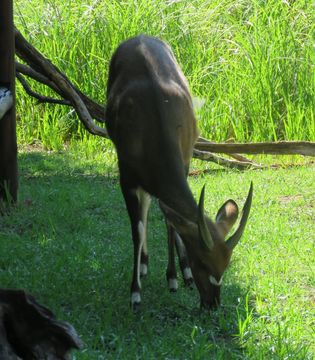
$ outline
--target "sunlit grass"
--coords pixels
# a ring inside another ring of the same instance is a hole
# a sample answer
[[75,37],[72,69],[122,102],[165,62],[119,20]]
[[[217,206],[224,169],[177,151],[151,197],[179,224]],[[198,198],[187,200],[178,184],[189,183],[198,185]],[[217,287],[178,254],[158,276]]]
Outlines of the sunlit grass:
[[104,159],[96,154],[92,156],[78,149],[60,153],[37,151],[20,153],[20,190],[19,203],[9,216],[0,218],[0,282],[2,287],[25,288],[57,313],[58,317],[73,323],[85,343],[85,349],[76,355],[76,359],[244,359],[312,359],[314,355],[315,284],[314,211],[314,167],[240,172],[212,168],[212,174],[189,178],[194,195],[198,196],[203,184],[207,183],[205,208],[213,218],[220,204],[232,197],[242,207],[251,179],[254,183],[254,198],[247,229],[233,255],[232,262],[224,277],[221,309],[213,313],[199,312],[198,291],[184,289],[181,280],[179,291],[175,294],[169,293],[165,278],[167,254],[165,224],[155,202],[150,212],[149,239],[150,266],[148,277],[143,280],[143,302],[141,312],[134,316],[129,307],[129,292],[133,254],[128,217],[119,186],[115,155],[108,153]]
[[[315,14],[312,1],[252,1],[246,0],[204,1],[198,0],[166,1],[162,0],[116,1],[59,1],[34,1],[16,0],[15,5],[15,23],[32,44],[48,57],[78,85],[82,90],[100,103],[105,103],[105,91],[110,57],[120,42],[132,36],[142,33],[158,36],[170,43],[189,81],[193,94],[205,99],[205,106],[198,112],[199,124],[203,135],[217,141],[223,141],[232,138],[237,141],[298,140],[315,140],[314,116],[315,102],[315,80],[314,76],[315,52],[314,44]],[[30,143],[37,139],[50,149],[61,149],[69,139],[82,138],[84,132],[72,110],[50,105],[36,105],[18,85],[18,134],[21,142]],[[33,85],[41,92],[45,92],[44,88]]]

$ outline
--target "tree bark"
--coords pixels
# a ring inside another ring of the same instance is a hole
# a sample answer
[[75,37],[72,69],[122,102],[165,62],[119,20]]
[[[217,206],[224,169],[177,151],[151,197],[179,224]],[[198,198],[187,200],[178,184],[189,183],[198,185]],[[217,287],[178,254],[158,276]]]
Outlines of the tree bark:
[[13,15],[13,0],[1,0],[0,3],[0,85],[9,89],[13,96],[13,105],[0,120],[0,203],[4,202],[15,201],[17,200],[18,179],[17,168],[17,152],[15,112],[15,68],[14,55],[15,51],[14,38]]

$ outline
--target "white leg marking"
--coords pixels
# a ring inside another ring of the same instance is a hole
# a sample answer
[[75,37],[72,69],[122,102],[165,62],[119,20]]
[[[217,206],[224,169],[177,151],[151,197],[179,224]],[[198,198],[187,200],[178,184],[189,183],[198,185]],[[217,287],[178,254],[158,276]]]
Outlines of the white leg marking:
[[191,269],[188,267],[186,267],[183,271],[184,279],[189,279],[193,277],[192,274]]
[[137,257],[137,281],[140,288],[141,288],[140,274],[140,270],[141,252],[142,248],[145,238],[145,229],[141,220],[138,224],[138,229],[140,244],[139,242],[139,247]]
[[143,224],[144,228],[144,232],[143,251],[146,255],[148,254],[147,241],[147,218],[148,212],[151,202],[151,196],[140,187],[138,188],[137,188],[135,192],[141,207],[141,220]]
[[171,290],[175,291],[179,288],[178,287],[177,279],[173,278],[170,278],[168,281],[170,291]]
[[[151,201],[151,196],[147,193],[140,187],[136,189],[136,195],[140,204],[141,210],[141,215],[140,213],[141,220],[139,223],[138,228],[141,245],[140,256],[138,259],[141,263],[141,251],[146,255],[148,254],[147,239],[147,216]],[[139,274],[143,275],[143,276],[147,275],[148,270],[147,269],[147,265],[145,264],[141,264],[140,262],[139,269]],[[142,225],[139,224],[141,223]]]
[[142,264],[141,262],[140,267],[140,274],[143,276],[147,275],[148,269],[146,264]]
[[[148,251],[147,240],[146,232],[147,233],[145,229],[145,236],[144,238],[142,250],[145,255],[148,255]],[[146,225],[145,228],[147,227]]]
[[134,305],[136,303],[140,303],[141,301],[141,297],[139,292],[133,292],[131,295],[131,304]]
[[184,244],[180,236],[176,231],[175,233],[175,239],[177,247],[178,254],[180,258],[181,259],[185,257],[186,255],[186,249]]
[[141,217],[144,225],[145,231],[145,236],[143,244],[143,250],[144,254],[148,255],[147,236],[147,222],[148,212],[151,202],[151,198],[149,194],[142,190],[141,191],[141,204],[142,208]]

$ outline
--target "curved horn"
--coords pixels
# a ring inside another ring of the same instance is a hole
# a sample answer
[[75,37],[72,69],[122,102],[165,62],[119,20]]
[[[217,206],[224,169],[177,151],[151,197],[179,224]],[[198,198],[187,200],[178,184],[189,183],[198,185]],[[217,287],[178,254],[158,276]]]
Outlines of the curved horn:
[[214,244],[213,239],[206,223],[204,212],[204,201],[205,185],[204,185],[201,192],[199,201],[198,210],[198,226],[202,244],[208,248],[210,250],[213,248]]
[[250,188],[248,193],[247,198],[243,207],[242,213],[242,217],[240,221],[239,225],[237,229],[234,233],[226,242],[227,246],[232,250],[234,249],[242,235],[246,225],[250,210],[252,201],[253,189],[253,183],[251,182]]

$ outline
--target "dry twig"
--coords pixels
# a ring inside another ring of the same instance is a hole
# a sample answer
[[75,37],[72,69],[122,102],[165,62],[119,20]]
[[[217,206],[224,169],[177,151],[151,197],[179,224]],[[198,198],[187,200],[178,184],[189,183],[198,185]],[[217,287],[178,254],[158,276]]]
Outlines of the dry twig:
[[17,78],[20,82],[27,94],[35,98],[41,103],[50,103],[54,104],[65,105],[70,106],[71,105],[70,101],[63,99],[57,99],[41,95],[32,90],[29,84],[28,83],[21,74],[17,72],[16,75]]

